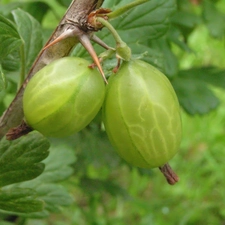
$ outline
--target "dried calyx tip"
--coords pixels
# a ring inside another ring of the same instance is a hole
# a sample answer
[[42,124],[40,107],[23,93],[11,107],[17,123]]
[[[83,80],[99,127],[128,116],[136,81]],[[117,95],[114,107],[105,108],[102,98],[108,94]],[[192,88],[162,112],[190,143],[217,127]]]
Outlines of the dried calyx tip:
[[159,168],[161,172],[162,172],[165,177],[167,181],[170,185],[173,185],[179,181],[179,177],[177,175],[172,169],[168,163],[166,163],[166,164],[160,167]]
[[33,130],[32,128],[27,125],[25,121],[22,121],[22,122],[18,127],[12,128],[7,132],[6,137],[7,140],[13,140],[17,139],[22,136],[27,134]]

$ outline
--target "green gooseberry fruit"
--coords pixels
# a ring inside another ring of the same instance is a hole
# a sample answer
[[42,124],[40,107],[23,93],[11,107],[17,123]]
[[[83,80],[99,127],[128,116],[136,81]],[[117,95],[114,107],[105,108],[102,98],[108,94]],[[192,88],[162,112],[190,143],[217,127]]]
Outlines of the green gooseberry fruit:
[[161,166],[168,162],[177,152],[181,141],[182,128],[181,124],[180,109],[177,97],[173,88],[166,76],[157,69],[145,62],[140,60],[132,60],[123,63],[116,74],[110,77],[106,90],[106,95],[102,110],[104,126],[110,141],[115,148],[117,152],[124,160],[133,165],[142,168],[152,168]]
[[62,137],[70,135],[79,131],[89,124],[99,111],[104,100],[105,92],[105,83],[97,70],[88,68],[91,63],[84,59],[75,57],[65,57],[54,61],[36,73],[29,82],[25,90],[23,98],[23,107],[26,123],[31,127],[46,136],[57,137]]

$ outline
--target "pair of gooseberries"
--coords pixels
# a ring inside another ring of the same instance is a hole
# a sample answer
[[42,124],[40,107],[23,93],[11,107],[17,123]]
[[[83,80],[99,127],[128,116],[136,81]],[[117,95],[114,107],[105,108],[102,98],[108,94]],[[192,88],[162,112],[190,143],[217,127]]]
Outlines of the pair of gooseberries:
[[149,64],[140,60],[131,60],[122,64],[117,73],[109,78],[109,82],[106,88],[103,80],[97,70],[88,68],[89,62],[80,58],[70,57],[66,57],[55,61],[40,70],[29,82],[25,90],[23,98],[23,108],[26,121],[29,126],[47,136],[60,137],[69,135],[79,131],[89,124],[102,107],[102,117],[106,132],[111,143],[122,158],[132,165],[144,168],[151,168],[163,165],[167,162],[175,155],[178,150],[181,138],[181,123],[179,105],[177,98],[172,86],[167,78],[158,70]]

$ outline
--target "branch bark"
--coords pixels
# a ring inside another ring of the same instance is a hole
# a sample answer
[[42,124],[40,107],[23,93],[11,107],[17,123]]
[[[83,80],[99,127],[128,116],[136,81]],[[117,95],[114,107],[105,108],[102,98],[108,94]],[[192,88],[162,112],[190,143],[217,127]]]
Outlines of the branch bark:
[[57,38],[65,31],[71,27],[71,20],[74,28],[74,24],[80,29],[86,32],[92,32],[88,29],[87,22],[87,18],[90,13],[101,6],[104,0],[73,0],[70,5],[62,19],[59,23],[52,35],[38,55],[25,80],[23,84],[17,93],[14,99],[8,108],[4,113],[0,119],[0,139],[5,135],[10,128],[18,126],[22,122],[24,114],[23,115],[22,100],[23,94],[26,86],[29,81],[35,73],[45,66],[51,62],[55,60],[66,56],[70,54],[71,50],[77,45],[79,41],[76,36],[65,39],[60,42],[45,49],[44,48],[46,46]]

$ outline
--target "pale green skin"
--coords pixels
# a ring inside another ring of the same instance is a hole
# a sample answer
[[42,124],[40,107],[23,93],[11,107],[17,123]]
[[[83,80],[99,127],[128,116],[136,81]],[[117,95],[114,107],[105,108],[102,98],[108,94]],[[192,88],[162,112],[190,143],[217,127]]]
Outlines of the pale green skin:
[[104,100],[105,92],[105,85],[103,80],[97,69],[89,69],[90,62],[80,58],[72,57],[64,57],[66,58],[59,59],[48,65],[35,74],[26,87],[23,98],[23,106],[25,118],[28,125],[46,136],[57,137],[62,137],[70,135],[79,131],[89,124],[99,111]]
[[122,158],[129,163],[140,168],[152,168],[161,166],[168,162],[177,152],[180,144],[182,131],[180,113],[180,109],[177,97],[172,86],[166,76],[149,64],[139,60],[125,62],[116,74],[111,76],[106,91],[106,95],[103,107],[103,119],[106,131],[110,141]]

